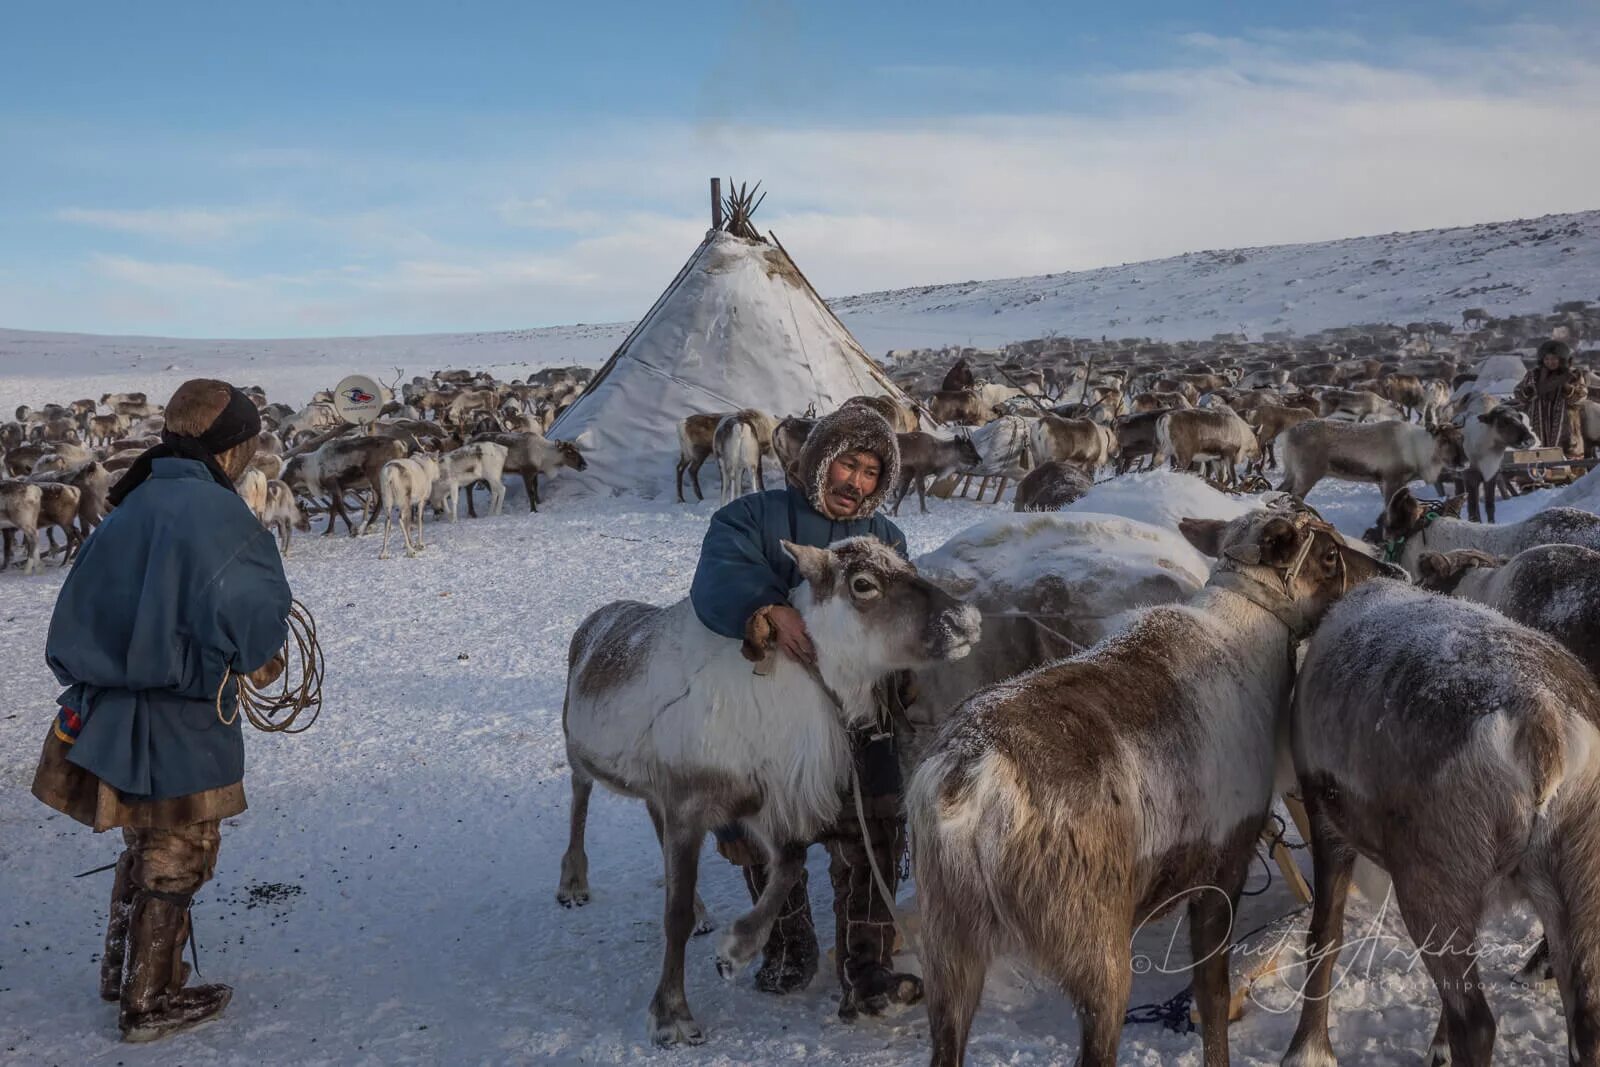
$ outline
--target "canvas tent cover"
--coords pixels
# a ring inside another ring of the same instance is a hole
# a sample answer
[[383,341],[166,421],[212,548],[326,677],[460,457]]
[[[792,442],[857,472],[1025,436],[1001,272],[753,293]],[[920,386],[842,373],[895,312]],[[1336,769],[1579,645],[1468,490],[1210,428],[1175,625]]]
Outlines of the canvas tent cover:
[[[680,420],[691,414],[755,408],[777,417],[802,414],[811,405],[824,414],[854,395],[889,395],[905,403],[905,397],[888,381],[778,246],[712,230],[671,285],[576,402],[554,423],[549,436],[579,441],[589,465],[584,473],[568,472],[560,481],[592,491],[630,491],[652,496],[672,491]],[[709,468],[701,482],[710,493],[717,483]]]

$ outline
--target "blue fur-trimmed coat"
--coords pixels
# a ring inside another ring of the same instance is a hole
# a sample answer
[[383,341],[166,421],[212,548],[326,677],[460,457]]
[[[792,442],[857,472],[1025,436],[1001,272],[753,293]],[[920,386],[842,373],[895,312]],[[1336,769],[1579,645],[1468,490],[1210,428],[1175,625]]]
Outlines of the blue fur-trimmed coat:
[[47,639],[46,660],[65,690],[57,700],[81,721],[67,759],[134,800],[159,800],[231,785],[243,780],[243,729],[235,713],[232,684],[223,695],[223,710],[234,720],[230,726],[219,719],[215,702],[227,668],[244,675],[264,667],[285,643],[291,596],[275,541],[236,494],[215,483],[203,464],[189,459],[156,459],[151,477],[131,494],[86,541],[58,596]]

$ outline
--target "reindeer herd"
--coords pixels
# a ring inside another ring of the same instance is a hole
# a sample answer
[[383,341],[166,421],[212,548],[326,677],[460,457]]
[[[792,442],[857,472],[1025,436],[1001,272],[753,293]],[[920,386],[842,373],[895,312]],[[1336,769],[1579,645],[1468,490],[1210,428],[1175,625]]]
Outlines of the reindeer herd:
[[[1537,964],[1559,992],[1571,1063],[1600,1063],[1600,516],[1552,507],[1516,524],[1493,525],[1496,494],[1519,490],[1502,471],[1507,453],[1540,444],[1526,416],[1498,395],[1476,390],[1471,366],[1435,349],[1424,358],[1291,358],[1266,367],[1226,356],[1184,369],[1061,367],[1054,378],[1020,362],[998,365],[1009,385],[979,383],[960,365],[917,405],[887,412],[908,458],[897,502],[927,477],[1023,471],[1015,508],[1053,510],[1083,494],[1105,468],[1172,462],[1230,488],[1281,463],[1281,494],[1238,520],[1184,519],[1181,535],[1216,562],[1204,587],[1184,601],[1152,606],[1143,594],[1120,629],[1076,656],[966,674],[981,683],[954,706],[920,709],[935,736],[915,745],[906,798],[921,919],[921,953],[934,1067],[962,1064],[990,965],[1001,953],[1023,957],[1070,996],[1080,1020],[1079,1064],[1115,1064],[1133,976],[1131,942],[1138,927],[1183,905],[1194,959],[1193,988],[1207,1067],[1229,1063],[1229,953],[1239,895],[1275,795],[1303,797],[1316,878],[1300,1022],[1282,1062],[1307,1067],[1337,1062],[1327,1025],[1347,895],[1358,856],[1380,866],[1442,1005],[1429,1062],[1488,1065],[1496,1036],[1475,946],[1485,916],[1507,900],[1527,903],[1544,929]],[[836,722],[811,742],[757,714],[748,725],[725,710],[762,700],[747,673],[686,668],[709,689],[686,702],[669,679],[622,702],[651,729],[594,723],[622,713],[601,691],[614,678],[652,679],[682,657],[662,653],[653,634],[672,629],[613,605],[587,622],[574,641],[567,734],[574,771],[574,843],[563,865],[562,902],[588,901],[581,822],[593,779],[646,800],[660,830],[662,807],[698,814],[667,839],[669,953],[650,1016],[660,1043],[703,1041],[683,994],[683,943],[693,927],[693,856],[703,833],[721,820],[740,822],[782,872],[807,824],[772,825],[767,805],[821,804],[812,820],[832,816],[849,781],[835,739],[862,711],[793,668],[771,691]],[[795,600],[869,618],[870,601],[897,586],[896,570],[847,543],[820,559],[796,552],[812,589]],[[1345,538],[1301,501],[1325,478],[1377,484],[1386,504],[1364,542]],[[886,643],[940,631],[909,611],[876,621],[890,632],[824,649],[839,671],[855,670]],[[725,937],[717,968],[731,978],[766,937],[776,904],[764,898]],[[710,446],[691,451],[686,423],[680,470],[717,454],[724,426],[757,413],[698,416]],[[1014,421],[1022,450],[985,469],[984,430]],[[773,426],[771,451],[782,470],[808,426],[792,417]],[[974,651],[971,620],[942,628],[963,635],[919,669]],[[1410,488],[1454,476],[1469,493],[1430,503]],[[633,782],[677,782],[708,793],[694,799],[641,791]],[[830,789],[760,774],[831,773]],[[837,587],[866,574],[862,604]],[[732,782],[763,784],[742,807]],[[917,428],[918,414],[966,428]],[[652,717],[663,701],[683,723]],[[756,777],[723,766],[733,753]],[[951,605],[917,600],[954,619]]]
[[[339,418],[329,393],[320,393],[299,410],[269,400],[261,387],[246,389],[260,409],[264,426],[252,464],[235,485],[244,501],[265,527],[274,531],[287,557],[294,531],[309,531],[311,514],[326,513],[324,536],[331,536],[340,520],[351,535],[373,532],[381,515],[385,531],[379,558],[387,558],[392,523],[398,522],[408,557],[423,548],[421,529],[425,512],[456,522],[460,497],[466,494],[468,513],[475,518],[474,488],[487,489],[490,515],[503,508],[506,474],[521,477],[532,512],[540,506],[539,478],[588,466],[577,444],[543,436],[558,414],[575,399],[591,372],[578,367],[540,371],[528,381],[500,382],[487,374],[445,370],[399,385],[377,420],[360,430]],[[107,515],[109,489],[143,451],[159,443],[164,424],[161,407],[142,393],[121,393],[34,409],[19,406],[12,421],[0,423],[0,535],[5,542],[2,569],[10,567],[15,542],[20,540],[25,571],[32,574],[44,556],[59,555],[62,566],[71,561],[80,543]]]

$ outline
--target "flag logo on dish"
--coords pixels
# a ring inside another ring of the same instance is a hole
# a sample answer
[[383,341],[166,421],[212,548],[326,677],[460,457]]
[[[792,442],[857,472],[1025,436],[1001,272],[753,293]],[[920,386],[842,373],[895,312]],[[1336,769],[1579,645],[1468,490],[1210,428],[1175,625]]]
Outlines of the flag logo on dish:
[[385,391],[376,380],[362,375],[351,375],[340,381],[332,391],[333,402],[336,413],[345,421],[357,425],[363,425],[377,418],[383,408]]

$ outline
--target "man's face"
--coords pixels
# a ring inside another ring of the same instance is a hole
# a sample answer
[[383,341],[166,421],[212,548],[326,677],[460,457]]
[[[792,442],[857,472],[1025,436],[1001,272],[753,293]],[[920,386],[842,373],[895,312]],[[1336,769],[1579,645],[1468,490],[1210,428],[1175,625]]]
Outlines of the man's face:
[[1553,354],[1547,354],[1544,358],[1543,362],[1546,369],[1553,371],[1560,369],[1561,362],[1560,357]]
[[881,462],[872,452],[844,453],[832,462],[827,471],[823,496],[824,509],[832,519],[847,519],[853,517],[859,509],[862,500],[876,490],[881,473]]

